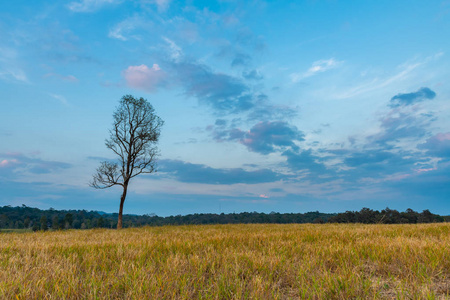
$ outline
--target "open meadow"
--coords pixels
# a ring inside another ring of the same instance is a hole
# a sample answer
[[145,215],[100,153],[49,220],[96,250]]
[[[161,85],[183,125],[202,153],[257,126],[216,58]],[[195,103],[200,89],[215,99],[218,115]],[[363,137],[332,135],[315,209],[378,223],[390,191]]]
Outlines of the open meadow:
[[268,225],[264,224],[148,227],[124,229],[119,231],[106,229],[55,231],[31,233],[0,233],[0,299],[363,299],[447,299],[450,293],[450,223],[412,225],[310,224]]

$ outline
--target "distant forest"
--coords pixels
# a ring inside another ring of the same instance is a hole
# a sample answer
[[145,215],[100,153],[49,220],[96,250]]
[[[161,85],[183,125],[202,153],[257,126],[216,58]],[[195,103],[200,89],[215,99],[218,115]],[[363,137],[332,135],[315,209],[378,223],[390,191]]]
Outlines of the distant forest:
[[[297,213],[280,213],[272,212],[268,214],[255,212],[232,213],[228,214],[194,214],[163,217],[152,215],[124,215],[123,222],[123,227],[138,227],[146,225],[153,226],[176,225],[211,224],[263,223],[285,224],[290,223],[354,223],[377,224],[426,223],[450,221],[450,216],[442,216],[431,213],[428,209],[420,213],[411,209],[401,212],[387,208],[381,211],[364,208],[359,211],[347,211],[343,213],[331,214],[317,212]],[[75,210],[56,210],[52,208],[44,210],[23,205],[19,207],[4,206],[0,208],[0,229],[29,229],[34,231],[43,230],[81,229],[102,228],[116,228],[118,213],[109,214],[97,211]]]

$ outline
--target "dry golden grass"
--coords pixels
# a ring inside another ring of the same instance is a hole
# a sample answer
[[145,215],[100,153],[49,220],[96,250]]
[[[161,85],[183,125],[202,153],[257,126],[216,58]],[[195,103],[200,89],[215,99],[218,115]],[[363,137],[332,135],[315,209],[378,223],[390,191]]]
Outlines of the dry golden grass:
[[113,230],[98,230],[0,234],[0,299],[392,299],[450,299],[450,224],[404,225],[309,225],[236,225],[149,227],[117,231]]

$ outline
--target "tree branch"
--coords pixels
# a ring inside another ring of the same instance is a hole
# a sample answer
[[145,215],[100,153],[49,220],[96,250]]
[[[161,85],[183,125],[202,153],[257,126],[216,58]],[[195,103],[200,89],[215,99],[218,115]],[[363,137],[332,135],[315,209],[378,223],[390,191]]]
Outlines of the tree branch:
[[120,185],[124,186],[131,179],[142,173],[151,173],[156,171],[156,164],[155,159],[158,153],[157,149],[155,145],[159,139],[160,133],[160,129],[164,122],[155,114],[152,105],[142,98],[137,99],[130,95],[125,95],[121,100],[120,104],[113,116],[114,120],[113,124],[113,128],[110,132],[110,138],[105,141],[106,147],[112,150],[119,158],[119,163],[103,162],[96,172],[90,185],[95,188],[106,188],[116,185]]
[[93,179],[89,186],[99,189],[103,189],[111,187],[115,185],[124,185],[119,181],[122,176],[117,170],[119,166],[115,163],[104,161],[97,169],[96,173],[93,177]]

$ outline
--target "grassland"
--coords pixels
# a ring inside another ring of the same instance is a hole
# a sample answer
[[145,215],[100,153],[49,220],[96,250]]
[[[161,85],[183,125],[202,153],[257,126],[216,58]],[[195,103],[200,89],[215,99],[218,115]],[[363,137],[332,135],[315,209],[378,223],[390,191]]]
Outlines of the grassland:
[[392,299],[450,299],[450,223],[436,224],[404,225],[336,225],[332,224],[314,225],[229,225],[147,227],[117,231],[101,229],[29,233],[0,233],[0,299]]

